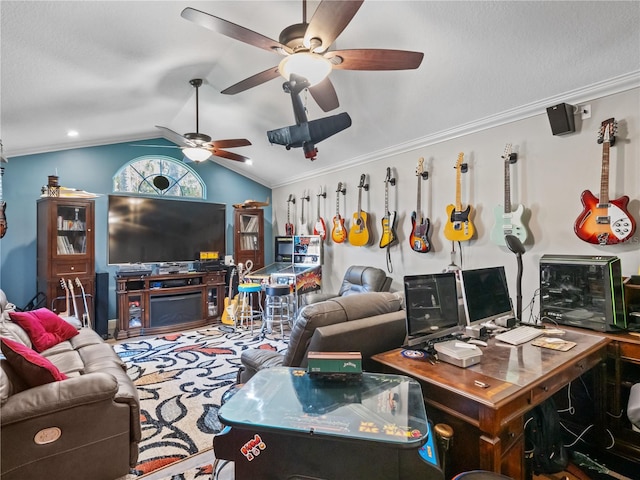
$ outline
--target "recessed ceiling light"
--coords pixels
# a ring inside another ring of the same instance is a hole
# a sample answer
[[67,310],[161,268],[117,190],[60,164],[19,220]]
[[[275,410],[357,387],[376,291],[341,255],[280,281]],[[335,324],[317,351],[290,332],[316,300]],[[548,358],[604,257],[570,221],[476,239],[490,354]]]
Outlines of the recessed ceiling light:
[[78,131],[74,130],[70,130],[67,132],[67,136],[70,137],[77,137],[79,135]]

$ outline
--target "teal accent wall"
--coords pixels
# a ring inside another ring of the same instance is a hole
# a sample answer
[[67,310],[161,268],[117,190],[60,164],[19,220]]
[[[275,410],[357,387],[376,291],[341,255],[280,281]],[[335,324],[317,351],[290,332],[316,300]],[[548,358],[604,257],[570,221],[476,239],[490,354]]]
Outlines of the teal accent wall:
[[[41,194],[41,187],[47,184],[48,176],[58,174],[60,186],[84,190],[101,195],[95,201],[96,210],[95,229],[96,272],[110,272],[109,301],[109,318],[116,318],[115,272],[117,267],[108,265],[107,251],[108,239],[107,218],[108,196],[112,191],[112,177],[125,163],[137,157],[153,154],[171,156],[182,160],[180,149],[135,147],[130,142],[96,147],[82,148],[10,158],[3,176],[3,199],[6,203],[7,233],[0,241],[0,288],[4,290],[9,300],[19,307],[26,305],[36,294],[36,203]],[[249,199],[261,201],[272,197],[271,189],[211,161],[188,164],[202,177],[207,187],[207,201],[227,204],[226,255],[233,255],[233,204]],[[267,265],[273,259],[272,206],[265,207],[265,257]],[[163,139],[152,139],[133,143],[156,145],[173,145]]]

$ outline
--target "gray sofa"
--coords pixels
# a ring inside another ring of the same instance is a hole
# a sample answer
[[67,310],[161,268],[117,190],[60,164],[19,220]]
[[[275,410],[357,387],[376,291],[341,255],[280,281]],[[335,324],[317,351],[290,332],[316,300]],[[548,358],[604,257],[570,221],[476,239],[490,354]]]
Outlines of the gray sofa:
[[308,305],[336,297],[371,292],[388,292],[393,280],[381,269],[368,266],[352,265],[346,271],[339,291],[333,293],[317,292],[302,295],[301,300],[301,305]]
[[[4,356],[0,357],[0,410],[1,480],[48,479],[68,480],[72,479],[113,480],[127,474],[137,461],[141,433],[139,403],[136,387],[126,373],[124,364],[111,347],[93,330],[81,327],[78,334],[40,353],[69,378],[60,381],[29,387]],[[0,289],[0,335],[31,348],[32,344],[26,332],[10,319],[9,312],[16,310]]]
[[401,293],[377,292],[339,297],[306,306],[301,309],[295,321],[290,337],[288,350],[284,354],[260,349],[247,349],[241,353],[241,365],[238,375],[238,383],[244,383],[261,369],[276,366],[307,367],[307,352],[312,351],[358,351],[362,353],[364,370],[372,371],[380,367],[370,358],[375,354],[401,347],[406,337],[405,314],[403,307],[403,297]]

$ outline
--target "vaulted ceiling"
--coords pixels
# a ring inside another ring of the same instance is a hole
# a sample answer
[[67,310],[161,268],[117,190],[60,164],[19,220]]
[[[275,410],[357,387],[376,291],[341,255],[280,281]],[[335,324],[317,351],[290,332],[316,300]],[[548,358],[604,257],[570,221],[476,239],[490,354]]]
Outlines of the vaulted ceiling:
[[[319,153],[315,162],[305,159],[301,149],[289,149],[268,143],[266,131],[295,123],[290,98],[283,92],[280,78],[235,95],[224,95],[219,92],[243,79],[278,64],[279,56],[214,32],[182,18],[180,12],[189,6],[225,19],[277,40],[282,29],[302,20],[302,1],[5,1],[0,2],[1,30],[1,133],[6,157],[78,147],[123,142],[152,144],[161,135],[154,125],[163,125],[181,133],[195,131],[195,97],[189,79],[201,77],[199,130],[217,139],[248,138],[253,145],[233,150],[253,159],[252,166],[219,158],[215,161],[271,187],[421,145],[445,133],[494,118],[509,118],[509,112],[544,113],[544,107],[604,90],[610,86],[640,84],[640,2],[588,1],[366,1],[331,49],[372,48],[402,49],[425,52],[418,70],[370,72],[337,70],[330,73],[341,107],[328,113],[321,111],[310,95],[302,94],[310,120],[347,111],[354,122],[350,128],[318,144]],[[319,2],[308,2],[309,19]],[[70,128],[80,132],[74,139],[65,135]]]

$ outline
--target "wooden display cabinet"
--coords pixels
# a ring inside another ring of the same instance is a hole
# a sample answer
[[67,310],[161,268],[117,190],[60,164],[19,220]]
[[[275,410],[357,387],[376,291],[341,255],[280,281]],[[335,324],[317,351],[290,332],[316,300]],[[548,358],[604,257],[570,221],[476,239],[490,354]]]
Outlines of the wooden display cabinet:
[[211,272],[198,272],[179,274],[153,275],[138,277],[116,277],[118,316],[115,337],[121,339],[142,335],[158,334],[200,327],[214,322],[220,319],[224,301],[225,279],[226,272],[223,270]]
[[263,209],[257,208],[253,209],[247,208],[236,208],[234,211],[234,259],[236,264],[245,263],[250,259],[253,264],[252,271],[265,267],[264,238],[264,213]]
[[[37,291],[42,292],[46,295],[46,305],[57,313],[66,310],[65,299],[66,293],[61,284],[61,279],[68,286],[70,281],[74,291],[77,309],[76,316],[80,319],[85,312],[81,292],[77,282],[81,283],[85,293],[89,310],[89,317],[93,318],[95,287],[95,208],[93,199],[77,198],[44,197],[37,201]],[[70,301],[72,310],[74,303]]]

